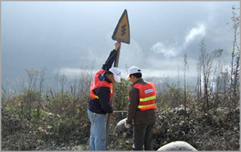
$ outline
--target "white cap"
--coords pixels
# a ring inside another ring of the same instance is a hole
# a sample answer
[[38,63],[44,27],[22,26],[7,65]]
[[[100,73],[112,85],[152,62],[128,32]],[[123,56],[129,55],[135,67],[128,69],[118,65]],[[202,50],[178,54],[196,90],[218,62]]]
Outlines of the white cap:
[[115,81],[119,83],[121,82],[121,70],[120,69],[116,67],[113,67],[108,70],[113,73]]
[[127,79],[131,78],[129,76],[132,74],[141,73],[141,69],[139,67],[133,66],[129,68],[128,75]]

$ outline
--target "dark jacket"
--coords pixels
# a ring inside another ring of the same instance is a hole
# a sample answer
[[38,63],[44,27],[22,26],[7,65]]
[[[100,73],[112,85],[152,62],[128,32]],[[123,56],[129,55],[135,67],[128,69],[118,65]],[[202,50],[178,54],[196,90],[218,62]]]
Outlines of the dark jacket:
[[[94,90],[94,93],[100,98],[95,100],[89,99],[88,109],[92,112],[100,114],[112,113],[113,111],[113,109],[110,100],[110,88],[106,87],[99,87]],[[105,63],[104,65],[103,63],[102,69],[106,70],[107,72],[112,66],[112,65],[116,58],[117,52],[118,51],[112,50],[108,58]],[[108,83],[112,83],[105,78],[105,73],[102,74],[101,73],[98,77],[100,81],[107,81]]]
[[[129,124],[132,124],[133,119],[134,120],[134,124],[142,124],[147,123],[154,122],[156,121],[155,110],[153,109],[145,111],[140,111],[142,110],[138,109],[139,99],[139,90],[135,88],[132,88],[130,92],[129,91],[129,96],[130,100],[128,114],[126,122]],[[133,85],[137,83],[146,84],[142,78],[141,78],[137,80]]]

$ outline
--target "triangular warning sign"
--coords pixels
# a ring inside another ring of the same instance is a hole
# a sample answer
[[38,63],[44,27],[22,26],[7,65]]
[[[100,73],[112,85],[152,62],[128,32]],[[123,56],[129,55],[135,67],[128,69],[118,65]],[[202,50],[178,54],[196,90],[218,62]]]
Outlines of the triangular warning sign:
[[118,23],[112,36],[112,39],[117,41],[122,42],[129,44],[130,42],[130,38],[129,23],[128,19],[127,10],[124,10],[124,11]]

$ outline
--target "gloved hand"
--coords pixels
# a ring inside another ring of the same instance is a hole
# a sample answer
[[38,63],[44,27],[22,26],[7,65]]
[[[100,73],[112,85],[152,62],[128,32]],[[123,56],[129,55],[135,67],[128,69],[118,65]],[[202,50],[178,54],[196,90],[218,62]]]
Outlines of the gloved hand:
[[126,122],[124,124],[125,128],[129,129],[131,126],[131,125]]

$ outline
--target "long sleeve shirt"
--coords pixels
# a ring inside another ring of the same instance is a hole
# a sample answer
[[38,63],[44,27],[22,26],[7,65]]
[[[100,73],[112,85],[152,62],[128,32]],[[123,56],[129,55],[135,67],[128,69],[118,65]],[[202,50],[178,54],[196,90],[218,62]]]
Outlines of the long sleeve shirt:
[[[106,87],[100,87],[93,90],[93,92],[100,98],[98,99],[93,99],[95,100],[89,99],[89,104],[88,106],[89,110],[95,113],[102,114],[111,113],[113,112],[113,108],[111,104],[111,100],[110,93],[111,92],[110,88]],[[111,51],[109,56],[105,62],[102,67],[102,69],[107,71],[111,68],[113,63],[116,59],[117,53],[118,52],[114,50],[112,51]],[[102,81],[107,81],[108,83],[112,83],[110,81],[105,78],[105,73],[101,73],[103,74],[98,75],[99,80]]]
[[[139,101],[139,90],[135,88],[132,88],[129,93],[129,98],[130,102],[129,105],[128,114],[126,122],[129,124],[132,124],[132,121],[134,121],[134,124],[142,124],[151,122],[155,122],[156,121],[155,114],[155,110],[153,109],[145,111],[140,111],[142,110],[138,109]],[[136,81],[133,85],[138,84],[136,83],[146,84],[146,83],[141,77],[140,79]]]

